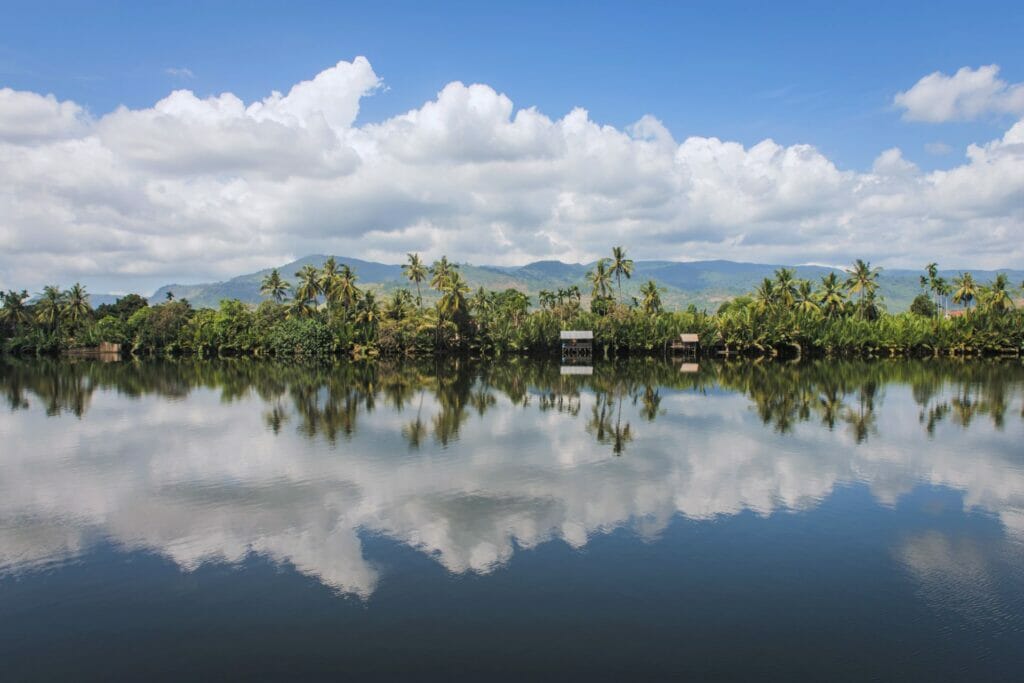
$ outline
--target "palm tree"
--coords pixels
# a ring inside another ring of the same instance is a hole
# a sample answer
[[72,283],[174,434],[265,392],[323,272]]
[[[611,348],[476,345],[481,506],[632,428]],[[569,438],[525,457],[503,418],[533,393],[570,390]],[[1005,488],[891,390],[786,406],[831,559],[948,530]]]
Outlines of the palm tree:
[[995,279],[987,289],[986,294],[986,310],[1003,313],[1014,308],[1014,303],[1008,291],[1009,285],[1008,277],[1003,273],[998,273]]
[[315,299],[302,296],[300,290],[296,290],[296,296],[288,307],[287,315],[290,317],[309,317],[315,312],[316,308]]
[[931,292],[933,301],[936,305],[936,311],[938,311],[939,301],[939,281],[937,263],[933,262],[926,265],[925,270],[927,274],[919,277],[921,287]]
[[89,304],[89,296],[83,286],[79,283],[75,283],[71,288],[64,293],[64,303],[63,312],[65,316],[73,325],[77,325],[91,313],[91,308]]
[[306,305],[313,303],[315,306],[315,302],[321,291],[321,284],[320,273],[314,266],[307,264],[300,269],[295,275],[299,279],[299,283],[295,291],[296,302],[300,300]]
[[859,294],[860,300],[858,308],[859,315],[863,317],[865,310],[865,304],[869,296],[873,297],[878,287],[879,268],[872,269],[869,263],[857,258],[852,268],[847,271],[849,275],[845,285],[852,295]]
[[428,271],[432,274],[430,285],[434,290],[442,291],[446,288],[446,284],[449,278],[457,271],[459,266],[448,261],[446,256],[442,256],[440,260],[435,261]]
[[642,296],[642,305],[645,313],[652,315],[660,312],[662,308],[662,302],[660,296],[660,289],[653,279],[648,281],[641,287],[640,292]]
[[410,281],[415,283],[417,294],[417,307],[422,306],[422,298],[421,294],[420,283],[426,279],[428,271],[422,262],[418,253],[408,253],[408,263],[402,266],[403,275]]
[[35,308],[36,312],[37,321],[45,326],[51,331],[55,330],[61,321],[63,312],[64,297],[58,286],[50,285],[45,287]]
[[321,269],[320,290],[328,303],[334,302],[335,298],[332,294],[332,290],[336,287],[339,274],[339,270],[338,265],[334,256],[329,256],[325,261]]
[[593,299],[607,297],[610,291],[610,286],[611,274],[608,269],[608,259],[602,258],[597,261],[594,269],[586,274],[587,280],[591,283],[592,287],[591,295]]
[[442,290],[443,294],[439,304],[439,310],[447,319],[455,319],[457,315],[467,312],[468,306],[465,296],[470,290],[458,270],[451,270]]
[[760,313],[765,313],[774,310],[777,300],[777,296],[774,281],[766,277],[758,287],[754,290],[754,297],[756,304],[756,310]]
[[28,299],[29,295],[27,291],[16,292],[15,290],[10,290],[2,295],[3,301],[3,307],[0,311],[0,321],[11,326],[15,331],[22,325],[30,324],[31,317],[24,303]]
[[776,270],[775,275],[775,293],[777,301],[787,308],[791,308],[794,304],[796,300],[797,288],[795,278],[795,270],[787,268],[781,268]]
[[340,270],[334,278],[331,290],[331,302],[335,301],[340,302],[346,311],[352,310],[359,298],[360,294],[360,290],[355,284],[358,278],[348,265],[342,265]]
[[355,322],[363,328],[364,337],[367,341],[371,341],[374,337],[374,333],[379,322],[380,316],[380,311],[373,292],[366,292],[358,302],[356,310]]
[[970,272],[960,273],[960,276],[954,279],[954,285],[956,288],[953,294],[953,301],[957,303],[962,303],[969,308],[972,301],[977,297],[978,291],[978,287]]
[[611,272],[616,277],[617,283],[619,303],[621,304],[622,299],[621,288],[621,278],[624,274],[627,279],[630,279],[634,269],[634,262],[630,259],[626,258],[626,253],[623,247],[617,246],[612,249]]
[[291,289],[291,285],[281,277],[276,267],[262,281],[260,291],[262,295],[271,297],[278,304],[282,303],[287,296],[288,291]]
[[806,280],[800,280],[797,287],[795,302],[796,309],[803,314],[816,315],[821,313],[814,295],[810,281]]
[[822,286],[817,295],[817,298],[823,312],[827,318],[832,319],[842,313],[845,303],[845,298],[842,290],[842,286],[835,272],[831,272],[829,275],[821,278]]

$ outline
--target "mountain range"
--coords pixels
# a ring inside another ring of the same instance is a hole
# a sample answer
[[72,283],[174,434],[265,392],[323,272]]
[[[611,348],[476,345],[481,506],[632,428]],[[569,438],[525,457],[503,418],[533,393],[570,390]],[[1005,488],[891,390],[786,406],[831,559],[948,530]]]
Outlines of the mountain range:
[[[685,262],[661,261],[636,261],[632,279],[622,281],[623,297],[636,296],[641,285],[651,278],[663,288],[662,298],[667,308],[683,308],[691,304],[713,311],[723,302],[753,290],[763,277],[771,277],[781,265],[747,263],[724,260]],[[594,264],[578,264],[555,261],[539,261],[514,267],[460,264],[460,269],[470,287],[493,289],[515,288],[535,297],[539,291],[579,286],[585,295],[590,292],[584,277]],[[220,282],[189,284],[168,284],[158,289],[150,299],[154,303],[164,300],[170,291],[175,297],[188,299],[194,306],[217,306],[220,300],[231,298],[254,304],[264,300],[259,291],[261,280],[272,270],[268,268]],[[386,295],[398,288],[411,286],[402,275],[401,265],[387,264],[339,256],[334,256],[339,264],[346,264],[357,274],[359,286]],[[894,312],[905,310],[920,291],[919,278],[923,271],[899,269],[883,269],[879,278],[880,292],[888,309]],[[320,266],[328,256],[319,254],[306,256],[278,267],[280,275],[294,284],[296,272],[305,265]],[[842,270],[820,265],[794,266],[798,277],[817,283],[831,271],[846,276]],[[1024,279],[1024,270],[974,271],[973,275],[979,283],[989,282],[997,272],[1007,273],[1015,287]],[[951,282],[960,272],[946,269],[939,274]],[[423,283],[424,300],[431,301],[437,295]]]

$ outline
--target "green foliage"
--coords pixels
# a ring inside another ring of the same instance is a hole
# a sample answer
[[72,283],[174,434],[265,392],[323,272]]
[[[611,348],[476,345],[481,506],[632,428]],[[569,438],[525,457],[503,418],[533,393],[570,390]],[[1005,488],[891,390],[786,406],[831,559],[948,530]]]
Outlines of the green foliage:
[[[0,339],[7,353],[58,353],[66,349],[113,342],[136,354],[215,356],[413,356],[466,353],[482,356],[556,353],[560,347],[559,332],[568,329],[593,330],[598,353],[606,356],[663,353],[681,333],[698,333],[704,353],[732,356],[856,355],[1019,354],[1024,350],[1024,315],[1015,307],[1009,279],[1001,274],[988,284],[976,284],[968,272],[957,278],[955,294],[938,276],[937,266],[929,264],[911,312],[891,315],[877,292],[878,269],[858,260],[845,283],[832,272],[813,283],[782,267],[751,293],[722,304],[713,316],[691,306],[685,311],[665,311],[658,282],[648,279],[629,307],[617,300],[618,276],[630,277],[632,264],[618,248],[612,258],[599,261],[590,275],[592,289],[588,307],[578,286],[540,291],[536,305],[519,289],[470,291],[459,266],[442,257],[429,269],[430,285],[439,296],[426,306],[407,288],[385,295],[371,288],[360,289],[349,266],[329,259],[319,268],[307,263],[300,272],[294,300],[283,304],[283,280],[266,275],[268,299],[256,306],[225,298],[216,309],[193,309],[186,300],[170,300],[151,307],[134,294],[92,312],[86,291],[78,284],[66,291],[50,285],[31,303],[25,290],[4,292],[0,312]],[[955,317],[942,316],[936,303],[951,293],[958,300],[976,304]],[[428,271],[414,254],[407,269],[410,283],[419,285]]]
[[928,295],[923,294],[919,294],[912,303],[910,308],[910,312],[923,317],[935,317],[938,312],[938,308]]

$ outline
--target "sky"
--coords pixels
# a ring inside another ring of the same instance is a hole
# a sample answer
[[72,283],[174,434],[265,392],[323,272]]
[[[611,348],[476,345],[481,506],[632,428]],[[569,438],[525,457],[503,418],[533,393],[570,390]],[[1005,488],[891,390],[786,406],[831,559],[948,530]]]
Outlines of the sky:
[[514,3],[128,3],[0,2],[0,286],[38,290],[43,284],[82,281],[94,292],[150,291],[164,283],[222,279],[317,252],[399,263],[409,251],[476,263],[511,265],[542,259],[587,262],[622,244],[634,258],[845,264],[860,256],[884,267],[1023,268],[1024,260],[1024,6],[1020,3]]

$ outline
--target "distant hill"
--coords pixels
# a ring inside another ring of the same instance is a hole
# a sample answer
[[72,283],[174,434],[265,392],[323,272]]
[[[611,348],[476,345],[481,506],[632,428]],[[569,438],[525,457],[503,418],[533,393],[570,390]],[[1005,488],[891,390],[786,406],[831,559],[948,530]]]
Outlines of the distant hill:
[[[636,261],[633,278],[622,282],[624,296],[636,296],[641,285],[650,278],[665,289],[662,298],[668,308],[683,308],[691,304],[713,311],[723,302],[751,291],[764,277],[771,277],[781,265],[712,260],[688,262],[658,261]],[[543,289],[552,290],[577,285],[587,294],[585,274],[594,264],[574,264],[548,260],[515,267],[460,265],[460,269],[472,289],[483,286],[488,289],[514,288],[533,296]],[[149,300],[155,303],[164,300],[169,290],[178,298],[186,298],[195,306],[217,306],[220,300],[232,298],[255,304],[263,299],[259,292],[261,279],[272,270],[266,269],[220,282],[192,284],[172,284],[161,287]],[[400,265],[378,263],[335,255],[337,261],[348,265],[357,275],[359,285],[386,295],[398,288],[411,285],[402,276]],[[905,311],[920,290],[918,279],[922,271],[883,269],[880,279],[880,292],[889,311]],[[294,283],[295,273],[305,265],[320,266],[328,256],[317,253],[277,267],[282,276]],[[797,277],[817,282],[833,270],[829,266],[795,266]],[[983,283],[993,279],[997,271],[1007,273],[1014,284],[1019,284],[1024,277],[1023,270],[973,271],[976,280]],[[939,273],[950,281],[960,273],[950,270]],[[437,296],[424,285],[424,298],[429,301]]]

